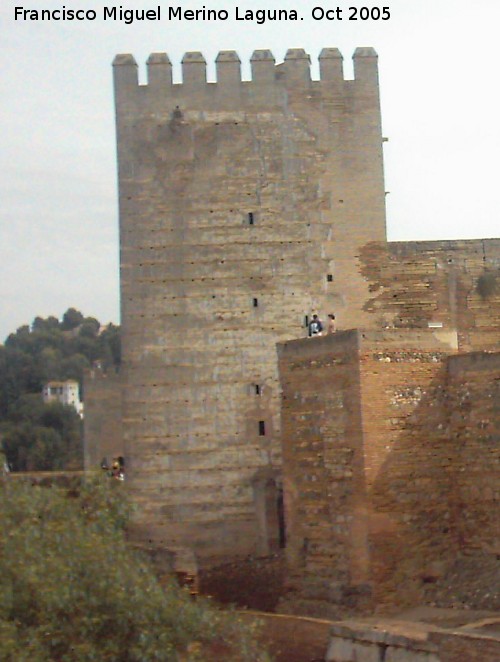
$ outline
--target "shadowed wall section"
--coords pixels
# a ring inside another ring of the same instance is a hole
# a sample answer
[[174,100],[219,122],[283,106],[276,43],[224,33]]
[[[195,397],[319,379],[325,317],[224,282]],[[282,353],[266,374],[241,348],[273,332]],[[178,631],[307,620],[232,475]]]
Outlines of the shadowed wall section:
[[293,610],[338,616],[346,610],[390,609],[422,601],[427,583],[437,581],[462,554],[476,555],[477,573],[481,573],[482,559],[498,553],[498,514],[500,461],[499,438],[500,397],[498,387],[500,372],[499,355],[494,353],[455,355],[454,342],[443,343],[439,331],[415,329],[341,332],[326,338],[296,341],[279,345],[279,361],[283,392],[282,423],[285,503],[288,537],[287,557],[295,591],[287,600]]

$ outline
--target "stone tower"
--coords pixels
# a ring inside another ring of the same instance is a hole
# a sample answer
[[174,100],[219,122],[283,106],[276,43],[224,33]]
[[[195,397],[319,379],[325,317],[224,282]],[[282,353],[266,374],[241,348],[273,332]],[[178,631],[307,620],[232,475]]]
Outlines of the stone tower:
[[251,59],[252,81],[241,81],[239,56],[233,51],[220,52],[216,61],[217,83],[206,82],[206,62],[201,52],[186,53],[182,61],[182,84],[172,84],[172,65],[166,53],[154,53],[148,59],[148,84],[139,86],[137,65],[132,55],[118,55],[114,62],[119,178],[125,448],[129,488],[138,507],[134,531],[138,539],[158,547],[191,550],[201,564],[271,550],[284,540],[279,516],[280,446],[279,392],[276,343],[306,335],[307,316],[316,311],[322,316],[334,310],[340,329],[367,325],[363,304],[368,296],[367,283],[357,269],[360,247],[370,241],[385,242],[385,208],[377,56],[372,48],[358,48],[354,55],[354,80],[344,80],[341,53],[329,47],[320,53],[320,80],[311,80],[309,56],[301,49],[289,49],[284,62],[276,66],[270,50],[255,51]]

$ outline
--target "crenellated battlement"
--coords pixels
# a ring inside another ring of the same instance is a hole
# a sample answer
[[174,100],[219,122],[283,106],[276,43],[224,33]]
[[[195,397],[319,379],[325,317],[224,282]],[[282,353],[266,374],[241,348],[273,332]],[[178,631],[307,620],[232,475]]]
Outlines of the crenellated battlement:
[[173,83],[172,64],[167,53],[152,53],[147,60],[147,85],[139,85],[138,66],[132,54],[120,54],[116,56],[113,63],[116,89],[118,103],[123,93],[127,99],[135,88],[145,88],[152,93],[160,92],[162,96],[168,95],[169,90],[176,93],[204,93],[207,89],[238,94],[242,90],[251,88],[264,90],[268,93],[274,89],[287,90],[337,86],[341,92],[345,85],[362,85],[378,89],[378,75],[377,54],[372,47],[361,47],[356,49],[353,56],[354,66],[354,80],[345,80],[343,69],[343,56],[337,48],[323,48],[318,57],[320,76],[319,80],[313,80],[311,76],[311,57],[304,49],[298,48],[289,49],[282,63],[277,64],[273,54],[269,49],[255,50],[250,58],[251,72],[251,80],[242,80],[241,61],[236,51],[220,51],[216,58],[216,82],[207,82],[207,61],[201,52],[186,52],[181,61],[182,75],[182,83]]
[[377,246],[385,244],[385,192],[383,172],[382,136],[376,53],[372,48],[358,48],[354,54],[354,78],[344,76],[342,53],[336,48],[320,48],[312,56],[301,48],[292,48],[278,62],[270,49],[254,50],[247,65],[234,49],[216,53],[213,76],[203,52],[186,52],[178,66],[166,53],[152,53],[147,60],[147,76],[140,75],[133,55],[118,55],[114,62],[120,220],[120,257],[124,379],[123,408],[127,487],[139,507],[133,536],[160,549],[175,547],[190,550],[204,566],[251,555],[274,553],[284,538],[279,491],[279,470],[281,459],[279,393],[275,343],[304,336],[311,313],[334,311],[343,329],[369,324],[374,315],[363,306],[374,297],[359,267],[360,247],[371,241]]

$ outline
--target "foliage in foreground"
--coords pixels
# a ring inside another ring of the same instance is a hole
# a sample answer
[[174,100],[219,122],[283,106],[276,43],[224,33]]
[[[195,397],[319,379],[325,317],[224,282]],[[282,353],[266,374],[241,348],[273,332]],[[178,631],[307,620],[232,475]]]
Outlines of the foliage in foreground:
[[[173,583],[165,588],[161,587],[146,562],[138,558],[127,546],[123,531],[128,509],[123,497],[123,484],[116,481],[93,481],[83,486],[78,496],[71,496],[56,488],[37,487],[8,476],[0,482],[0,660],[43,662],[50,660],[65,662],[96,661],[144,662],[155,661],[186,661],[218,659],[255,662],[269,659],[256,647],[254,632],[240,623],[235,615],[217,610],[203,601],[193,602],[188,593]],[[217,658],[209,654],[214,647],[225,652]]]

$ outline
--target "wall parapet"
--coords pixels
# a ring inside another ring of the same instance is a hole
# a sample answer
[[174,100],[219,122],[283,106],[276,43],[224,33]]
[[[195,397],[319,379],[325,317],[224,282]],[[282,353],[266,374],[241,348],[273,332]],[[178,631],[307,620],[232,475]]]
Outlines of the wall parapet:
[[[255,50],[250,59],[252,77],[250,81],[243,81],[241,71],[241,61],[236,51],[220,51],[216,58],[216,83],[208,83],[206,73],[207,62],[201,52],[186,52],[182,59],[182,82],[174,84],[172,80],[172,63],[167,53],[152,53],[147,60],[148,81],[146,86],[139,86],[138,66],[133,54],[118,54],[113,61],[115,76],[115,84],[119,85],[154,88],[159,87],[165,89],[182,86],[201,89],[208,85],[224,86],[229,85],[237,87],[243,83],[258,85],[272,85],[289,87],[306,86],[318,82],[326,84],[346,82],[343,71],[343,58],[338,48],[323,48],[319,54],[320,74],[319,82],[311,78],[311,58],[304,49],[294,48],[287,51],[283,63],[276,65],[274,56],[269,49]],[[356,48],[353,56],[354,66],[354,82],[378,85],[377,53],[370,47]]]

